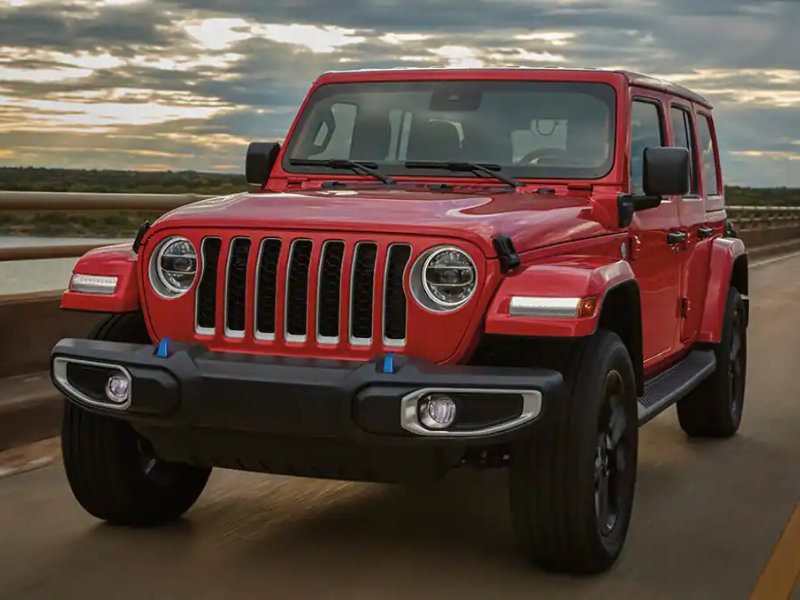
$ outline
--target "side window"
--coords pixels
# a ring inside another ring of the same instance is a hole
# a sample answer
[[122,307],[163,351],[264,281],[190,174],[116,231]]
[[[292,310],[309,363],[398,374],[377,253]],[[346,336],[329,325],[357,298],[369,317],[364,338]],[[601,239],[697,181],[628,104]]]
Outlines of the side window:
[[702,176],[705,196],[717,196],[720,192],[718,182],[718,172],[716,158],[716,145],[712,134],[711,121],[711,117],[706,115],[701,115],[699,119],[699,142]]
[[632,104],[631,117],[631,152],[630,157],[632,194],[643,194],[643,172],[644,150],[649,147],[659,147],[664,145],[663,124],[659,102],[654,101],[640,100],[634,100]]
[[698,195],[698,184],[696,170],[697,161],[695,153],[694,134],[691,117],[691,114],[686,110],[679,107],[673,106],[670,111],[670,115],[674,141],[672,146],[681,147],[688,149],[690,154],[690,195]]

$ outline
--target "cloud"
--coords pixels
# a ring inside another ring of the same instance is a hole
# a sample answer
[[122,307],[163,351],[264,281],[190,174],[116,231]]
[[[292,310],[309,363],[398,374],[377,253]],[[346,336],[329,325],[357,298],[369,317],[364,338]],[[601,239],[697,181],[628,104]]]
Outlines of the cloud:
[[0,0],[0,163],[99,167],[229,169],[240,162],[248,139],[282,139],[309,85],[320,72],[345,68],[388,68],[402,66],[576,66],[623,67],[660,75],[703,93],[715,104],[724,168],[731,183],[800,185],[796,160],[800,127],[800,38],[794,31],[800,19],[800,2],[760,0],[567,0],[327,0],[148,0]]

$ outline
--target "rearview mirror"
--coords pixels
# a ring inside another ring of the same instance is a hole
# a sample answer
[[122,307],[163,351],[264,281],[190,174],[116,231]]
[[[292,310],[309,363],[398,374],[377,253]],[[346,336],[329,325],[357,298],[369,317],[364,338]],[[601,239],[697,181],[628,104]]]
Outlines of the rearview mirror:
[[259,186],[263,188],[267,182],[280,150],[280,144],[276,142],[252,142],[248,148],[246,158],[246,179],[247,183]]
[[646,196],[657,197],[672,195],[684,195],[688,193],[690,188],[689,178],[690,174],[690,156],[687,149],[676,147],[651,147],[644,150],[643,178],[643,188]]

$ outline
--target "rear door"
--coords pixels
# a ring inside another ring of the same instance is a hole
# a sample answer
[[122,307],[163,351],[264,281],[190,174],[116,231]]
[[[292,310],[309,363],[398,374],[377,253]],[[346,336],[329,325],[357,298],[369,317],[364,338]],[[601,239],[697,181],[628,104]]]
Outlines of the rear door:
[[710,245],[713,232],[707,225],[704,191],[711,189],[711,181],[705,182],[703,178],[698,149],[698,130],[695,113],[691,104],[676,98],[670,105],[670,117],[671,145],[679,147],[688,148],[690,155],[690,192],[678,200],[680,226],[675,230],[679,236],[685,236],[685,240],[675,247],[682,261],[681,278],[681,288],[679,305],[680,323],[680,335],[677,344],[684,347],[694,341],[700,323],[707,286],[710,255]]
[[[679,226],[678,205],[675,198],[666,198],[657,208],[636,212],[629,230],[632,236],[630,262],[640,286],[642,313],[644,365],[646,369],[654,368],[673,353],[678,330],[678,311],[680,284],[681,258],[674,248],[668,244],[667,233]],[[631,140],[630,191],[634,194],[642,194],[643,157],[645,148],[667,145],[666,97],[652,91],[634,89],[631,107]]]

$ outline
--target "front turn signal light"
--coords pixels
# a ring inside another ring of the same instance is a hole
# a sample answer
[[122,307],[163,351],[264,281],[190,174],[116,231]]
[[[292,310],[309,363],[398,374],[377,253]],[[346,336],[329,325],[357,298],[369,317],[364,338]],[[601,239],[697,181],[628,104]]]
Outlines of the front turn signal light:
[[577,313],[577,318],[585,318],[594,316],[597,309],[598,303],[598,298],[594,297],[588,297],[586,298],[582,298],[578,304]]

